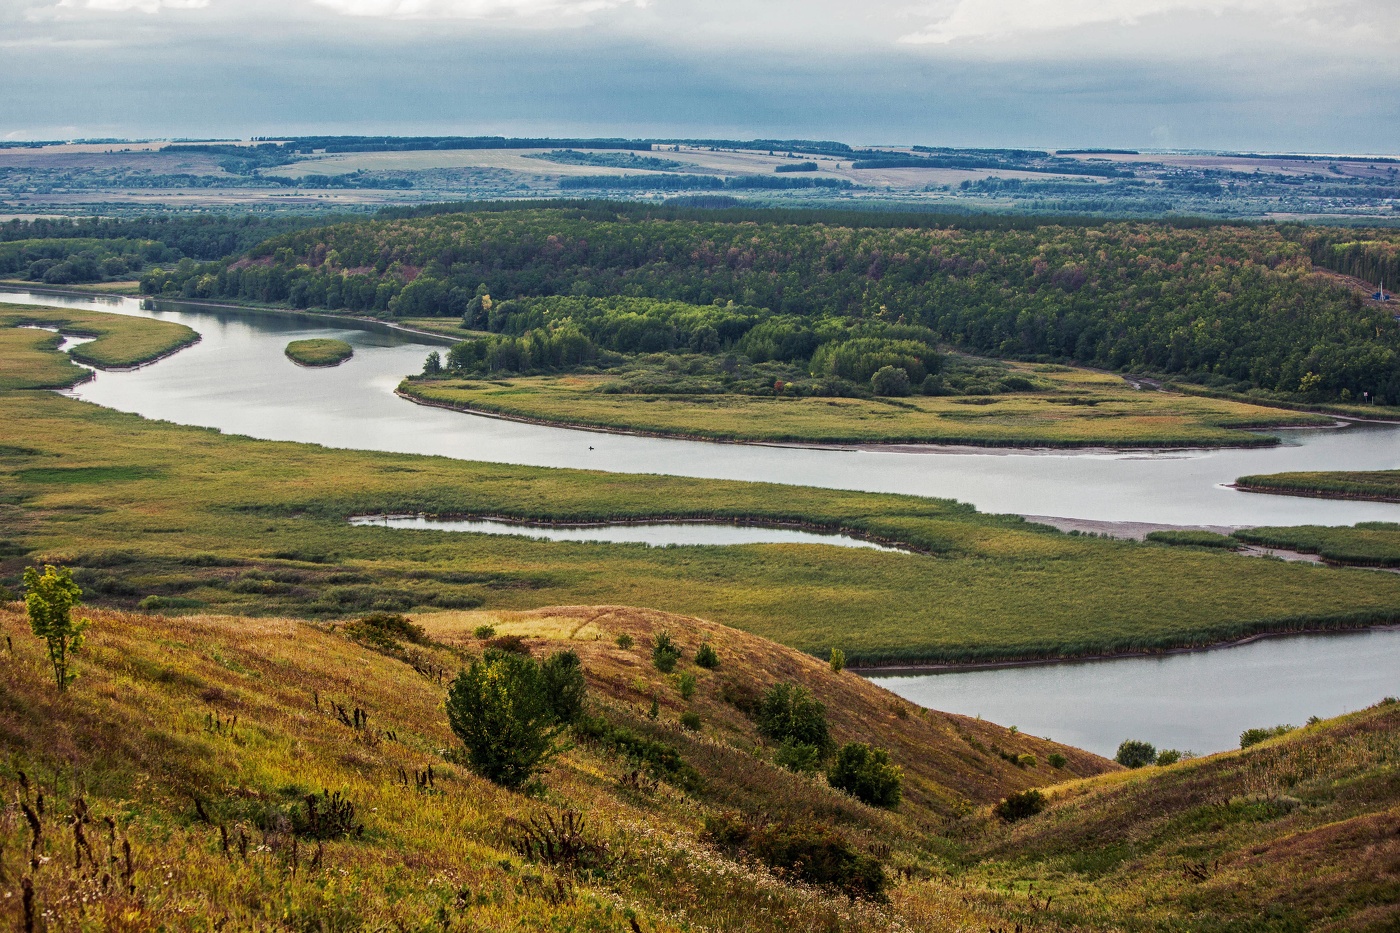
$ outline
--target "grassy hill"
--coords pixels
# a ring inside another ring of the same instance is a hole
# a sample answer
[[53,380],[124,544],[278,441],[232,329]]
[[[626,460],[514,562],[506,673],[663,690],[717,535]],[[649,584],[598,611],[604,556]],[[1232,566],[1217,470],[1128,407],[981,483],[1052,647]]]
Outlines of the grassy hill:
[[1367,710],[1312,725],[1248,749],[1160,768],[1112,774],[1055,788],[1049,811],[1009,828],[986,821],[967,830],[970,843],[965,856],[981,877],[1013,884],[1038,928],[1097,927],[1118,919],[1128,929],[1197,930],[1395,930],[1400,920],[1400,702],[1391,699]]
[[[0,631],[13,646],[0,661],[0,738],[10,753],[0,768],[6,799],[24,799],[41,824],[37,870],[30,865],[32,830],[13,806],[0,821],[0,883],[7,905],[19,904],[23,876],[32,877],[40,929],[60,930],[80,918],[119,929],[438,929],[627,930],[630,916],[644,929],[887,929],[937,907],[979,927],[996,915],[932,886],[931,835],[938,827],[1017,789],[1117,767],[1094,756],[964,717],[924,711],[849,673],[837,674],[812,659],[761,639],[699,620],[615,607],[578,607],[523,614],[447,613],[423,617],[431,642],[378,649],[355,642],[335,627],[278,619],[152,616],[98,611],[77,681],[66,696],[53,691],[39,646],[13,603],[0,612]],[[637,742],[672,748],[681,765],[658,772],[618,752],[618,739],[579,738],[552,766],[534,797],[506,791],[443,759],[454,743],[442,708],[445,676],[482,645],[471,633],[488,622],[501,634],[520,634],[536,656],[567,642],[584,660],[593,711]],[[861,738],[887,746],[906,773],[906,797],[897,811],[875,810],[813,779],[782,770],[737,704],[780,679],[804,683],[826,704],[837,741]],[[836,891],[783,880],[756,862],[727,855],[705,839],[705,816],[760,812],[769,823],[824,827],[880,861],[894,882],[888,902],[853,901]],[[588,843],[608,847],[586,868],[525,857],[520,850],[529,822],[563,810],[582,813]],[[699,681],[690,702],[651,665],[647,641],[662,627],[673,633],[690,658],[703,637],[720,653],[718,670],[680,666]],[[329,790],[354,807],[349,836],[322,838],[306,825],[306,796]],[[682,708],[701,715],[698,732],[677,725]],[[1016,766],[1007,757],[1037,755],[1039,768]],[[1055,750],[1068,758],[1059,770],[1044,763]]]
[[[528,613],[445,612],[417,617],[429,636],[424,644],[355,641],[353,626],[211,616],[177,618],[99,611],[70,693],[58,695],[16,603],[0,610],[0,632],[11,646],[0,661],[0,780],[11,805],[0,820],[0,897],[21,924],[25,879],[32,879],[33,929],[207,930],[752,930],[1385,929],[1400,903],[1400,786],[1395,771],[1400,705],[1384,705],[1240,752],[1138,772],[978,720],[920,709],[857,677],[757,637],[696,619],[620,607],[564,607]],[[483,644],[474,632],[481,624],[520,638],[536,657],[567,644],[582,657],[593,713],[610,723],[607,736],[577,734],[531,795],[504,791],[448,760],[454,743],[442,707],[446,678]],[[757,691],[780,680],[804,683],[826,704],[835,738],[884,744],[905,773],[905,799],[894,812],[868,807],[814,779],[783,771],[740,707]],[[884,898],[854,898],[722,844],[713,828],[742,815],[771,832],[818,828],[880,864],[889,881]],[[532,828],[571,814],[583,820],[578,859],[551,859],[529,844]],[[1012,791],[1055,783],[1047,812],[1008,827],[989,814],[989,805]],[[697,677],[691,700],[650,664],[648,641],[664,628],[686,649],[679,673]],[[717,649],[721,665],[709,672],[688,661],[703,638]],[[700,715],[697,732],[678,724],[682,710]],[[346,803],[331,820],[323,791]],[[668,748],[673,757],[624,752]],[[308,795],[323,818],[307,821]],[[1034,754],[1034,768],[1007,760]]]

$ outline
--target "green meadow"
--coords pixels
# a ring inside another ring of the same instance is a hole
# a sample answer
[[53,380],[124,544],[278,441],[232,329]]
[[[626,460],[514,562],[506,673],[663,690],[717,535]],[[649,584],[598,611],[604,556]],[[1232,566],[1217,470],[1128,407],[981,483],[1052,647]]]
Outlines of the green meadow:
[[[79,383],[88,377],[89,372],[71,361],[76,360],[100,368],[125,368],[147,363],[198,341],[198,333],[183,325],[87,311],[10,305],[0,302],[0,389],[61,388]],[[64,355],[55,351],[62,339],[60,335],[96,338]]]
[[1274,439],[1243,429],[1328,424],[1323,417],[1228,401],[1131,388],[1120,376],[1067,367],[1008,364],[1007,371],[1045,386],[1042,390],[993,395],[877,397],[799,397],[618,391],[619,379],[611,373],[479,378],[413,379],[401,384],[400,393],[430,404],[527,420],[648,434],[754,442],[975,444],[993,446],[1134,447],[1251,446],[1275,443]]

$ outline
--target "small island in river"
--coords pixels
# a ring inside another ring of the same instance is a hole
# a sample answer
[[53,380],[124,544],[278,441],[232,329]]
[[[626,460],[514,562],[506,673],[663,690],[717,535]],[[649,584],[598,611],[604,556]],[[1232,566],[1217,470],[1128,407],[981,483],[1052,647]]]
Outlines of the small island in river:
[[285,349],[286,356],[299,365],[314,367],[326,367],[338,365],[353,357],[353,348],[346,342],[334,339],[305,339],[290,342]]

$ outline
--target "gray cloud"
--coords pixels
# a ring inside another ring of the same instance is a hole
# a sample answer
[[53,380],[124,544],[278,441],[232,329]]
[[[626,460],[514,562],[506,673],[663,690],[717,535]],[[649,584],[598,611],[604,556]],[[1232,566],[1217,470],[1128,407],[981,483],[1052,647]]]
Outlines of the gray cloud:
[[558,133],[688,135],[807,135],[870,142],[1007,145],[1093,145],[1400,151],[1396,13],[1388,3],[1330,0],[950,0],[915,7],[902,0],[743,3],[727,0],[35,0],[0,6],[0,44],[7,60],[7,93],[0,104],[0,136],[239,135],[310,132]]

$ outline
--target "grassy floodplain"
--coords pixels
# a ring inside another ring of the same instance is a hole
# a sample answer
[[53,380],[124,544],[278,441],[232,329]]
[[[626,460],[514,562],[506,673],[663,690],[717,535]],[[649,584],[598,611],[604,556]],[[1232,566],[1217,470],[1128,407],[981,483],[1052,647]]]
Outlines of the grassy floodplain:
[[288,358],[301,365],[311,367],[325,367],[338,365],[353,357],[353,347],[342,340],[318,338],[292,341],[286,346],[285,353]]
[[[703,615],[817,654],[842,646],[853,660],[959,660],[1059,656],[1218,642],[1262,631],[1375,623],[1400,618],[1400,579],[1369,574],[1355,587],[1343,578],[1358,571],[1320,569],[1186,549],[1073,537],[946,501],[772,485],[531,468],[260,441],[158,423],[44,393],[14,393],[3,398],[8,416],[0,426],[0,516],[6,531],[4,575],[12,583],[25,563],[45,557],[76,565],[92,597],[116,605],[334,617],[372,609],[527,608],[564,603],[621,603]],[[670,548],[538,541],[345,524],[350,515],[424,512],[580,522],[657,517],[658,502],[672,518],[794,521],[909,544],[928,553],[907,554],[806,545]]]
[[[198,341],[199,335],[192,329],[180,324],[94,312],[4,304],[0,294],[0,389],[59,388],[71,386],[88,378],[89,372],[71,361],[76,360],[101,369],[128,368],[153,361]],[[97,338],[73,349],[66,356],[54,351],[61,341],[60,334]],[[58,334],[32,328],[57,329]]]
[[1275,443],[1274,439],[1244,431],[1249,427],[1328,425],[1328,418],[1240,403],[1132,388],[1116,375],[1061,366],[1011,364],[1009,370],[1053,385],[1048,391],[987,396],[876,398],[771,397],[740,395],[684,395],[609,392],[616,379],[608,374],[500,378],[413,379],[402,384],[399,392],[417,400],[446,407],[487,412],[526,420],[638,433],[750,442],[971,444],[993,446],[1063,446],[1166,447],[1251,446]]

